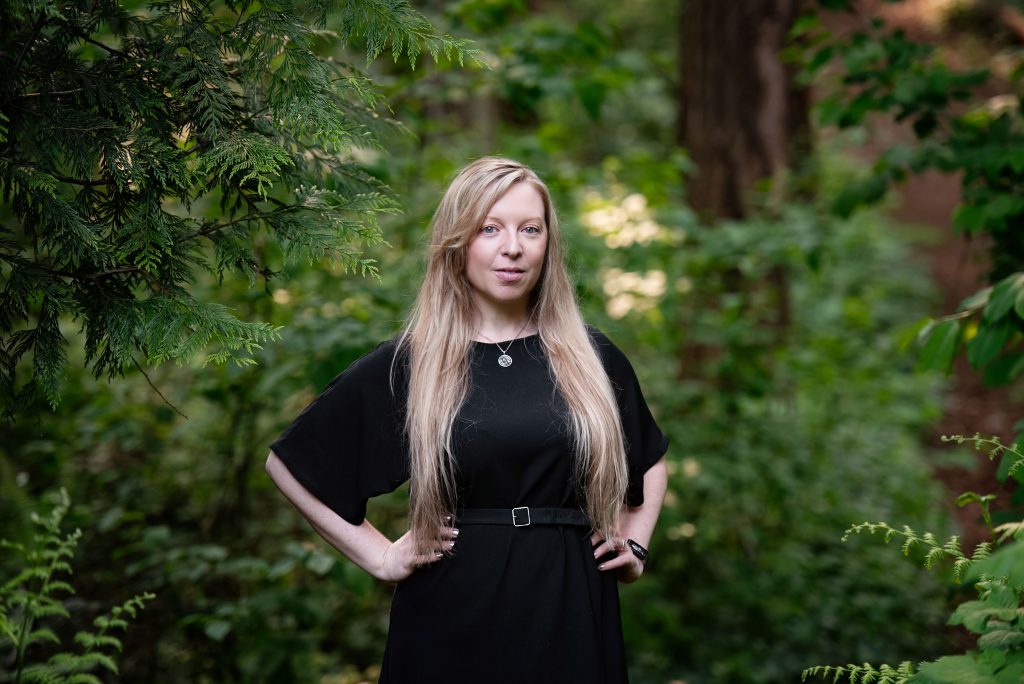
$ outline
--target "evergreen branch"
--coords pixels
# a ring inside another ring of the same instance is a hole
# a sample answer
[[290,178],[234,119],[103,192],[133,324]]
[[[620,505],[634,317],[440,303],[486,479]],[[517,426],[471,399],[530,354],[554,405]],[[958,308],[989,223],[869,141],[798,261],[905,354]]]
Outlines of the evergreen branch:
[[[377,276],[376,263],[359,252],[365,245],[384,244],[377,217],[398,210],[385,185],[352,161],[351,149],[384,149],[381,141],[394,124],[376,110],[388,107],[380,87],[354,67],[327,57],[348,42],[374,59],[388,52],[414,65],[422,53],[461,61],[476,54],[468,43],[437,32],[407,0],[314,0],[310,3],[158,2],[145,12],[131,14],[121,3],[18,3],[17,45],[11,46],[9,98],[18,108],[0,113],[0,211],[13,217],[17,239],[0,239],[0,261],[8,277],[0,304],[0,381],[6,397],[3,415],[10,420],[34,396],[57,402],[67,356],[59,325],[69,316],[83,323],[87,361],[96,375],[122,373],[125,367],[207,353],[207,362],[241,358],[274,335],[272,328],[244,323],[186,298],[196,270],[241,272],[251,280],[268,272],[257,256],[256,234],[265,228],[289,258],[332,258],[351,272]],[[328,12],[338,14],[340,28],[335,33],[315,26]],[[17,383],[14,364],[31,359],[27,381]],[[185,217],[164,209],[168,200],[177,200]],[[196,202],[213,209],[206,215],[191,212]],[[139,288],[153,293],[148,301],[137,298]],[[152,330],[156,319],[171,336]],[[211,255],[198,238],[212,240]]]
[[22,62],[30,47],[35,41],[46,22],[46,13],[41,11],[33,27],[32,33],[26,41],[12,67],[9,77],[13,83]]

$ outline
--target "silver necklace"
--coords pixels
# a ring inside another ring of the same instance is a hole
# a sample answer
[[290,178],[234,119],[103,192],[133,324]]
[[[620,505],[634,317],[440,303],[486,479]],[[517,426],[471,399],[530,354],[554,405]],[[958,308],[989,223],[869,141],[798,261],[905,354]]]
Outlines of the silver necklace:
[[499,343],[493,341],[481,332],[477,330],[477,333],[487,341],[497,346],[501,354],[498,358],[498,365],[505,368],[512,364],[512,359],[507,352],[518,337],[526,328],[532,319],[531,315],[515,335],[512,340],[511,339],[503,350]]

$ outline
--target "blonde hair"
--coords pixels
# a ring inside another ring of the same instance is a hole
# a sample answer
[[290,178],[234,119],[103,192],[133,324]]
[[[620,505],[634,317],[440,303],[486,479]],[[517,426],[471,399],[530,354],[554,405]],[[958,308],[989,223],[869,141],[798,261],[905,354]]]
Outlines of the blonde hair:
[[616,532],[619,511],[628,485],[624,441],[615,395],[594,345],[582,319],[564,261],[555,211],[547,187],[530,168],[506,158],[488,157],[473,162],[460,171],[446,191],[434,216],[425,278],[398,345],[399,352],[408,354],[409,382],[406,426],[411,462],[410,524],[419,552],[429,551],[445,515],[454,515],[457,508],[453,448],[453,425],[469,391],[470,356],[475,310],[471,284],[466,276],[467,249],[491,207],[516,183],[530,183],[543,199],[548,240],[542,273],[529,301],[530,314],[537,325],[554,384],[566,403],[575,458],[573,470],[577,489],[583,494],[592,527],[609,538]]

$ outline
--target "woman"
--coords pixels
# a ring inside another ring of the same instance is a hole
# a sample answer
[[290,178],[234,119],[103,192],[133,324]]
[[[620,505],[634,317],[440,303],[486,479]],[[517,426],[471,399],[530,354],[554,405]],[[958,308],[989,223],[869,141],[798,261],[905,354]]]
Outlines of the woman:
[[[604,335],[583,325],[564,264],[557,222],[547,187],[529,168],[505,158],[483,158],[465,167],[449,186],[434,217],[426,277],[404,332],[356,362],[329,385],[272,446],[266,468],[276,484],[325,540],[374,577],[396,583],[381,682],[627,682],[616,582],[638,580],[665,491],[667,442],[650,415],[629,361]],[[392,543],[364,519],[367,498],[396,489],[411,478],[410,530]]]

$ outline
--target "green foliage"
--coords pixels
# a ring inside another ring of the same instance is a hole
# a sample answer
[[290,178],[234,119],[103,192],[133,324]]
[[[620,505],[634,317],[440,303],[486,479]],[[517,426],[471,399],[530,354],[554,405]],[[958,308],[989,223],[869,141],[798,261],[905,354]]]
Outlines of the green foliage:
[[0,675],[0,681],[45,684],[100,684],[101,679],[92,673],[100,668],[117,674],[118,669],[111,654],[122,650],[122,642],[113,632],[128,630],[130,619],[136,618],[146,602],[156,597],[147,592],[133,597],[92,620],[93,629],[75,632],[74,640],[79,652],[60,650],[45,661],[34,662],[27,656],[30,650],[38,653],[44,643],[49,642],[60,648],[62,641],[52,627],[56,618],[72,618],[63,595],[74,594],[73,586],[58,576],[72,572],[70,563],[81,534],[80,529],[62,536],[61,525],[70,505],[66,491],[61,490],[49,514],[44,516],[33,513],[32,520],[40,529],[29,545],[0,540],[0,548],[8,549],[23,566],[17,574],[0,585],[0,647],[9,646],[13,653],[3,659],[15,665],[8,675]]
[[[961,684],[967,682],[990,684],[1011,684],[1024,678],[1024,546],[1024,521],[1005,524],[992,529],[988,506],[995,497],[968,492],[957,499],[959,504],[978,503],[993,535],[991,540],[980,543],[968,558],[961,549],[959,539],[956,535],[941,544],[932,533],[919,534],[907,526],[897,530],[884,522],[853,525],[846,534],[881,533],[885,542],[901,537],[903,554],[922,556],[924,567],[931,568],[936,561],[947,558],[952,559],[956,581],[973,580],[978,598],[960,604],[949,619],[949,624],[961,626],[977,637],[977,648],[962,655],[948,656],[914,666],[904,661],[897,670],[884,665],[876,669],[869,665],[839,667],[819,666],[805,670],[802,676],[830,678],[836,683],[845,676],[849,682],[891,681],[895,684]],[[972,437],[956,436],[943,440],[974,444],[974,448],[987,450],[990,458],[1009,457],[1011,472],[1024,467],[1024,453],[1015,446],[1006,446],[997,438],[983,438],[977,434]]]
[[[451,172],[475,156],[500,152],[532,164],[552,186],[588,320],[603,329],[630,355],[658,421],[671,433],[671,486],[644,581],[621,588],[631,682],[791,683],[805,665],[844,653],[858,662],[933,657],[941,635],[928,628],[943,617],[942,586],[923,571],[874,545],[852,560],[835,532],[855,519],[902,519],[917,529],[944,529],[919,432],[937,415],[936,378],[914,372],[897,343],[908,315],[923,315],[931,301],[925,278],[911,269],[901,231],[868,211],[838,221],[821,207],[793,206],[785,213],[701,229],[682,199],[690,163],[676,145],[676,3],[582,1],[531,8],[521,0],[462,0],[443,4],[443,30],[474,38],[491,70],[422,63],[415,75],[383,59],[367,71],[414,135],[390,143],[387,157],[364,149],[358,157],[401,198],[406,212],[380,219],[390,247],[366,245],[360,258],[376,258],[381,280],[344,278],[340,263],[327,269],[297,253],[266,288],[247,288],[247,278],[199,278],[190,293],[197,301],[222,300],[242,320],[259,320],[281,329],[281,342],[253,351],[259,366],[160,367],[147,377],[188,420],[161,402],[137,372],[114,384],[96,383],[80,369],[84,345],[67,329],[69,365],[60,410],[10,427],[0,449],[0,465],[25,499],[60,481],[74,489],[76,524],[98,535],[80,548],[79,571],[101,593],[123,583],[160,594],[125,640],[122,680],[169,682],[356,682],[377,679],[392,588],[374,582],[320,541],[270,485],[260,465],[271,440],[334,375],[398,328],[419,281],[426,223]],[[370,519],[389,536],[403,531],[406,491],[371,501]],[[224,264],[274,256],[241,240],[223,242]],[[832,157],[822,162],[830,189],[847,185]],[[293,187],[267,175],[270,199]],[[18,520],[0,517],[0,527],[18,537]],[[722,275],[743,273],[739,291]],[[212,213],[218,194],[196,208]],[[318,32],[317,49],[332,40]]]
[[[1020,67],[1016,69],[1007,91],[980,104],[956,105],[974,97],[982,85],[992,88],[987,69],[956,71],[943,64],[934,47],[913,41],[900,30],[890,30],[880,18],[864,23],[869,27],[840,40],[826,34],[817,18],[807,17],[797,31],[810,47],[804,61],[810,76],[836,60],[841,63],[839,84],[819,105],[820,122],[846,129],[864,125],[869,115],[883,113],[910,124],[917,140],[915,145],[896,145],[884,150],[867,176],[850,185],[837,197],[833,209],[842,216],[883,199],[889,187],[911,175],[931,169],[960,175],[962,200],[952,216],[955,229],[967,235],[986,235],[991,241],[992,268],[989,276],[993,285],[964,300],[957,313],[923,322],[921,366],[949,371],[956,353],[965,349],[971,366],[981,371],[985,383],[998,386],[1018,379],[1024,370],[1024,353],[1020,347],[1024,321],[1016,306],[1024,278],[1020,273],[1024,259],[1024,242],[1020,239],[1024,218],[1024,119],[1021,112]],[[849,3],[839,2],[830,8],[852,10]]]
[[253,352],[281,333],[272,324],[238,320],[229,309],[192,296],[200,273],[241,273],[250,284],[279,275],[278,262],[333,260],[346,271],[377,276],[375,261],[361,255],[366,246],[384,243],[376,217],[398,209],[387,187],[356,160],[381,147],[381,135],[395,125],[380,114],[383,102],[372,81],[352,64],[345,45],[362,45],[369,60],[385,51],[414,65],[424,50],[435,59],[477,60],[467,42],[437,33],[405,0],[363,0],[341,3],[307,2],[278,4],[160,0],[128,6],[118,2],[19,2],[0,7],[0,62],[6,74],[0,89],[3,145],[0,151],[0,382],[8,419],[39,391],[54,408],[60,400],[68,342],[61,320],[78,321],[84,333],[85,360],[97,377],[121,375],[127,366],[187,360],[216,345],[202,361],[251,363]]

